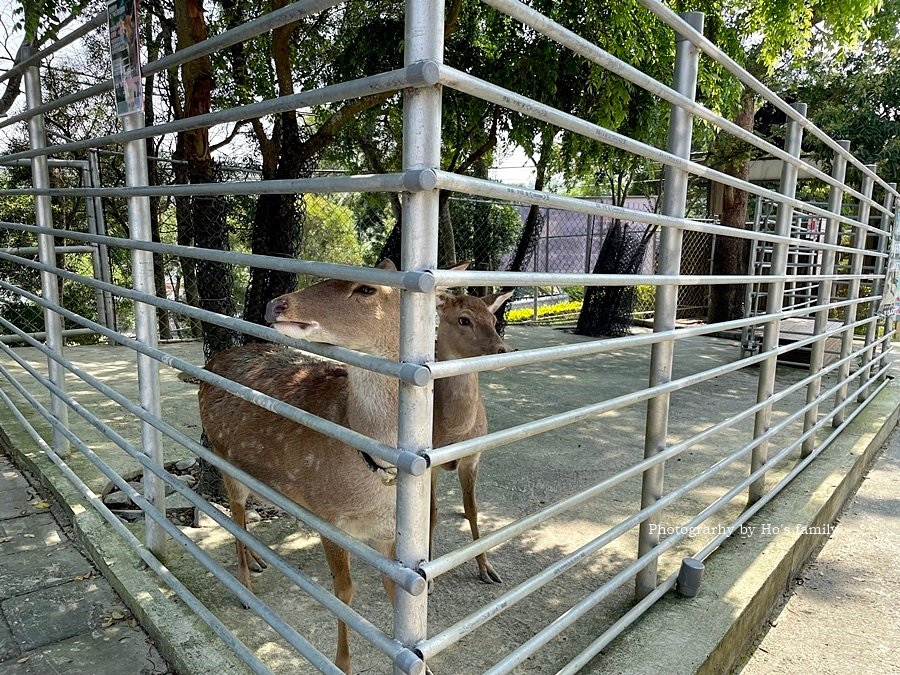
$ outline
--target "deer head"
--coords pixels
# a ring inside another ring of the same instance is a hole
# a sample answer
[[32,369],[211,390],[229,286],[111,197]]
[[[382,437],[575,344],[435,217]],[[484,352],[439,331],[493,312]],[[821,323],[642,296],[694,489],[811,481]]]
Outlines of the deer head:
[[512,294],[512,292],[494,294],[482,297],[452,294],[440,292],[437,297],[437,307],[440,320],[437,337],[437,359],[442,360],[473,357],[490,354],[505,353],[512,350],[495,331],[496,319],[495,313]]
[[[399,353],[399,321],[400,293],[398,289],[385,286],[333,279],[329,279],[304,289],[272,299],[266,307],[266,319],[278,332],[290,337],[344,347],[379,356],[396,359]],[[386,260],[377,265],[378,269],[397,270],[392,261]]]

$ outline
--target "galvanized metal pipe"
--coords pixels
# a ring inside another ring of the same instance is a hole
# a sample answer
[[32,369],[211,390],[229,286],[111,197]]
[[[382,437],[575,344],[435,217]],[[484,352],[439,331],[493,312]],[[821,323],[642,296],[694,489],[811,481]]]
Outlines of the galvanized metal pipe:
[[[591,214],[609,218],[673,227],[693,231],[753,240],[777,241],[774,237],[749,230],[741,230],[711,223],[687,219],[679,220],[646,211],[640,211],[587,200],[553,194],[526,188],[499,184],[491,181],[439,170],[435,172],[438,188],[524,204],[545,204],[576,213]],[[434,270],[435,274],[440,276],[439,285],[445,285],[443,278],[451,276],[463,275],[475,277],[479,273],[475,271],[457,272]],[[805,246],[817,250],[826,250],[828,246],[819,242],[807,242]],[[849,248],[832,246],[834,250],[852,252]],[[795,242],[790,238],[789,243]]]
[[[765,401],[773,396],[777,356],[773,354],[760,363],[758,380],[757,401]],[[770,353],[779,345],[781,320],[776,316],[765,324],[761,353]],[[785,144],[785,148],[788,153],[799,157],[802,144],[802,126],[792,120],[788,122]],[[785,163],[782,167],[779,191],[790,197],[795,197],[798,174],[796,166]],[[770,284],[766,304],[766,312],[777,315],[782,309],[785,284],[779,280]],[[780,204],[777,212],[775,229],[778,236],[790,236],[794,216],[792,206]],[[785,275],[789,248],[786,244],[780,243],[773,246],[771,265],[772,275]],[[771,416],[771,406],[765,406],[756,415],[754,425],[754,437],[761,437],[769,427]],[[752,453],[750,471],[755,474],[767,461],[768,443],[759,443]],[[748,497],[750,503],[757,501],[765,491],[765,473],[750,486]],[[799,114],[806,115],[806,103],[794,103],[794,107]]]
[[[596,141],[667,166],[672,166],[697,176],[753,194],[761,195],[777,203],[791,206],[801,211],[825,217],[831,214],[820,208],[719,171],[702,164],[674,156],[670,153],[549,106],[445,65],[441,65],[439,83],[461,92],[514,111],[540,121],[545,122]],[[852,224],[851,218],[840,220]]]
[[726,70],[751,89],[755,91],[794,121],[802,124],[804,129],[810,132],[828,147],[849,161],[865,175],[869,175],[885,188],[891,190],[896,196],[900,196],[884,179],[872,174],[871,170],[827,134],[804,116],[798,115],[792,106],[775,93],[708,39],[700,33],[691,29],[679,15],[659,0],[637,0],[641,4],[677,32],[683,32],[691,42],[698,46],[701,50],[723,66]]
[[[54,238],[46,233],[38,235],[39,257],[45,268],[40,274],[42,294],[52,305],[59,305],[60,300],[57,274],[56,255]],[[44,307],[44,319],[47,345],[55,352],[62,354],[65,344],[62,335],[62,322],[59,315],[49,307]],[[27,109],[32,109],[40,105],[42,95],[39,65],[30,65],[24,71],[24,85]],[[29,147],[42,153],[46,147],[46,133],[43,115],[35,115],[28,122]],[[53,227],[52,203],[49,197],[35,197],[35,207],[36,223],[39,228],[48,229]],[[42,154],[32,162],[32,181],[35,186],[43,188],[49,187],[49,173],[46,155]],[[51,380],[62,389],[65,390],[65,372],[52,359],[48,361],[48,372]],[[64,427],[68,424],[68,409],[58,397],[51,397],[51,410]],[[54,429],[53,448],[61,458],[69,454],[69,444],[64,435]],[[24,59],[33,59],[36,55],[34,48],[25,46],[19,52]]]
[[286,272],[375,284],[416,291],[427,292],[435,289],[434,275],[430,270],[399,272],[340,264],[282,258],[274,256],[264,256],[147,241],[140,241],[110,236],[43,228],[19,223],[0,221],[0,227],[38,234],[47,233],[56,236],[65,236],[75,240],[86,241],[133,250],[139,250],[168,255],[186,257]]
[[[261,497],[271,502],[322,535],[338,544],[391,579],[411,593],[416,594],[424,592],[426,584],[420,575],[389,560],[373,549],[351,537],[338,528],[305,509],[262,482],[230,464],[194,440],[161,419],[153,416],[140,406],[64,358],[58,360],[65,368],[127,411],[143,421],[153,425],[164,434],[222,471],[234,477]],[[46,347],[28,336],[1,316],[0,324],[16,332],[21,339],[33,347],[49,355]]]
[[[644,458],[650,458],[665,450],[667,444],[670,394],[664,393],[648,400],[644,439]],[[696,94],[699,51],[680,35],[676,35],[674,89],[690,99]],[[685,217],[688,177],[686,172],[672,166],[665,166],[662,211],[664,215],[680,219]],[[675,156],[690,159],[693,121],[690,113],[672,104],[670,112],[667,151]],[[665,227],[660,236],[657,270],[659,275],[676,276],[680,274],[683,231]],[[678,285],[662,285],[655,290],[654,333],[674,331],[678,306]],[[674,353],[674,340],[665,340],[654,343],[651,348],[648,386],[652,388],[671,381]],[[647,507],[662,497],[664,480],[664,463],[658,463],[645,471],[642,477],[641,508]],[[637,557],[641,557],[658,544],[658,516],[652,516],[639,525]],[[635,594],[638,601],[651,592],[658,581],[655,561],[639,572],[635,579]],[[684,19],[698,31],[703,31],[704,15],[699,12],[684,14]]]
[[[94,230],[89,233],[101,236],[106,236],[105,217],[102,198],[94,197],[89,199],[93,204],[94,217],[93,222]],[[98,279],[111,284],[112,278],[107,245],[95,240],[99,260],[100,274]],[[98,154],[96,150],[88,150],[89,186],[96,187],[101,183]],[[101,289],[103,300],[105,320],[102,324],[111,329],[116,329],[115,308],[111,294]]]
[[418,170],[399,173],[360,175],[345,175],[290,179],[227,182],[145,186],[113,187],[48,188],[44,189],[30,188],[20,188],[0,190],[0,194],[13,196],[24,195],[91,197],[166,196],[227,195],[294,194],[310,193],[323,194],[353,192],[398,192],[431,189],[436,181],[435,172],[428,170]]
[[[88,502],[126,544],[186,605],[193,612],[257,675],[271,675],[272,671],[242,642],[199,600],[154,556],[144,546],[123,523],[69,467],[49,446],[1,388],[0,390],[0,402],[4,403],[32,440],[56,466],[73,486],[82,498]],[[137,607],[130,607],[135,612]]]
[[[137,366],[139,397],[141,404],[155,417],[161,417],[161,408],[159,378],[159,363],[147,355],[139,353],[137,357]],[[143,141],[130,141],[125,146],[125,178],[127,186],[146,186],[149,182],[146,145]],[[129,197],[127,201],[128,226],[131,239],[152,241],[149,197]],[[131,256],[132,275],[134,290],[149,296],[155,296],[154,260],[149,252],[134,249]],[[155,305],[136,301],[134,309],[137,341],[153,349],[158,346],[158,328]],[[161,435],[157,429],[146,423],[141,423],[142,450],[150,460],[162,467],[164,459]],[[165,515],[166,502],[164,485],[157,475],[145,470],[143,476],[144,497]],[[149,519],[146,523],[146,545],[161,561],[166,556],[166,536],[158,524]],[[144,113],[140,112],[121,117],[125,132],[144,128]]]
[[[824,279],[819,282],[817,301],[818,308],[814,317],[813,333],[818,334],[827,328],[829,311],[822,306],[830,303],[832,294],[832,283],[830,279]],[[825,352],[825,340],[811,345],[809,361],[809,373],[814,374],[821,370]],[[843,153],[835,153],[832,165],[832,175],[839,182],[845,182],[847,161]],[[828,210],[834,213],[840,213],[843,202],[843,190],[833,187],[829,190]],[[822,254],[820,271],[829,276],[835,269],[835,250],[825,249]],[[824,239],[825,243],[834,244],[838,242],[839,225],[836,219],[832,218],[826,221]],[[812,406],[804,420],[804,431],[810,430],[818,418],[818,406]],[[810,383],[807,395],[807,402],[818,398],[821,385],[820,379],[815,379]],[[811,453],[815,445],[815,437],[811,435],[803,445],[800,456],[806,456]],[[839,141],[842,149],[849,150],[850,141]]]
[[[651,93],[697,117],[711,123],[734,137],[762,150],[769,155],[795,166],[809,173],[811,177],[832,185],[832,178],[813,165],[793,156],[752,132],[717,114],[696,101],[693,95],[675,87],[669,87],[602,49],[529,6],[517,0],[481,0],[485,3],[533,29],[558,44]],[[698,27],[684,14],[678,15],[699,34],[703,34],[702,26]],[[855,199],[864,199],[863,194],[849,191]],[[876,209],[884,208],[875,202],[871,202]]]
[[[676,457],[700,442],[718,433],[728,429],[752,415],[766,405],[783,400],[806,386],[813,376],[809,375],[802,380],[774,394],[770,401],[763,401],[704,430],[620,472],[581,492],[559,501],[513,522],[422,565],[421,569],[428,579],[433,579],[489,550],[514,538],[556,516],[597,497],[616,485],[659,463]],[[822,371],[823,375],[838,368],[841,361],[836,361]],[[782,427],[767,431],[765,438],[772,438]],[[860,355],[863,349],[846,357],[847,362]],[[878,356],[875,361],[883,361]],[[886,339],[880,338],[879,343]]]
[[[851,228],[849,235],[852,244],[858,251],[851,256],[850,267],[851,274],[860,274],[862,270],[867,237],[866,233],[859,228]],[[841,337],[840,355],[844,356],[850,353],[854,337],[854,331],[850,328],[856,321],[858,303],[846,306],[844,313],[844,324],[846,328]],[[858,206],[857,218],[861,224],[869,224],[870,210],[868,201],[861,201]],[[871,196],[874,188],[873,178],[869,175],[863,175],[861,193]],[[849,282],[848,297],[859,299],[860,283],[859,279],[854,279]],[[835,396],[836,407],[847,397],[847,389],[846,385],[839,389]],[[843,421],[844,415],[842,406],[840,410],[832,419],[833,426],[839,426]],[[839,372],[839,379],[843,380],[849,372],[850,364],[846,363]],[[870,170],[874,173],[875,165],[869,165]]]
[[206,128],[225,123],[241,121],[381,93],[393,92],[410,87],[428,87],[436,83],[437,71],[434,65],[426,62],[413,64],[405,68],[272,99],[182,119],[146,128],[133,129],[96,138],[55,145],[47,148],[11,153],[4,157],[8,160],[40,156],[52,153],[72,152],[116,144],[123,144],[152,137],[195,129]]
[[[343,348],[285,337],[273,329],[223,315],[145,293],[96,280],[64,270],[59,270],[58,275],[64,278],[79,282],[94,288],[99,288],[133,300],[222,326],[232,328],[242,333],[259,337],[265,340],[288,346],[300,348],[305,351],[394,377],[421,386],[430,379],[427,367],[393,361]],[[35,269],[42,269],[42,264],[32,261],[8,255],[0,251],[0,260],[11,260]]]
[[[403,105],[403,171],[440,167],[442,111],[442,91],[435,78],[430,87],[405,89]],[[400,474],[397,481],[396,554],[401,564],[415,570],[429,557],[430,469],[419,476]],[[435,189],[404,194],[402,219],[405,224],[401,236],[401,261],[403,270],[424,270],[437,268],[439,192]],[[444,1],[425,2],[406,0],[404,62],[407,68],[424,61],[434,65],[443,62],[444,42]],[[401,361],[423,365],[434,360],[436,300],[434,293],[420,294],[402,293],[401,300],[400,348]],[[399,405],[398,446],[410,452],[424,453],[432,444],[433,383],[417,388],[401,382]],[[403,644],[421,655],[416,646],[427,637],[427,594],[415,596],[397,591],[394,610],[394,635]],[[419,673],[425,672],[425,661],[420,658],[413,668]],[[399,664],[395,664],[395,674],[400,671]]]

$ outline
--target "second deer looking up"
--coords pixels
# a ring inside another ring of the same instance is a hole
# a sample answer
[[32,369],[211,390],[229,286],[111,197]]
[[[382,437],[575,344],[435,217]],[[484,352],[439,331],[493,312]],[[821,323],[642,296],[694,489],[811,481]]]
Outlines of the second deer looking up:
[[[370,457],[365,460],[354,448],[234,396],[205,382],[199,392],[201,419],[216,453],[389,557],[393,555],[395,491]],[[398,383],[395,379],[354,367],[321,362],[309,363],[285,348],[269,345],[246,345],[214,355],[206,369],[388,444],[396,447]],[[268,305],[267,318],[278,331],[288,336],[337,345],[396,360],[399,356],[399,291],[391,288],[329,279],[301,291],[277,298]],[[508,350],[493,330],[494,318],[488,308],[496,298],[481,299],[440,295],[444,340],[456,333],[451,353],[470,356]],[[484,409],[479,395],[475,400],[459,401],[467,409],[448,415],[455,431],[435,436],[445,444],[484,433]],[[349,605],[353,595],[347,551],[322,538],[337,597]],[[234,521],[245,529],[248,488],[225,474],[224,480]],[[237,542],[238,579],[251,590],[250,570],[259,571],[265,566],[244,544]],[[467,516],[477,537],[477,513],[474,506],[475,459],[462,481],[471,479],[471,489],[463,483]],[[348,673],[351,668],[346,625],[339,623],[336,665]],[[494,338],[481,350],[459,346],[483,333],[483,325],[489,326]],[[470,391],[466,376],[460,381],[448,391]],[[392,585],[386,578],[384,586],[393,600]],[[450,395],[451,409],[458,397]],[[390,262],[378,266],[392,270]]]

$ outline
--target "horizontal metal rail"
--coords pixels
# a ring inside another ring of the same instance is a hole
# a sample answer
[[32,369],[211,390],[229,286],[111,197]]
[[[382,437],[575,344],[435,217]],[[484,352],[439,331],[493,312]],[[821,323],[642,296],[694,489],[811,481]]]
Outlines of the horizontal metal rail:
[[[60,332],[63,337],[78,337],[97,334],[92,329],[65,329]],[[0,342],[7,344],[24,341],[19,335],[3,334],[0,337]],[[42,331],[40,332],[26,333],[30,336],[38,340],[46,340],[47,333]]]
[[284,112],[378,94],[390,93],[412,87],[433,86],[436,82],[437,70],[431,62],[423,62],[399,69],[281,97],[181,119],[159,125],[154,125],[104,136],[7,154],[0,162],[96,148],[196,129],[207,128],[220,124],[258,118]]
[[243,603],[263,620],[320,671],[340,675],[340,670],[291,626],[286,623],[265,604],[249,591],[208,554],[173,524],[123,478],[113,470],[73,433],[53,415],[18,382],[6,368],[0,366],[0,373],[16,388],[20,395],[75,447],[134,503],[180,545],[190,552],[194,558]]
[[672,154],[582,119],[466,73],[445,65],[440,65],[439,81],[442,85],[544,122],[667,166],[671,166],[692,174],[766,198],[773,202],[790,206],[799,211],[820,216],[858,227],[874,234],[884,235],[883,231],[876,227],[862,224],[850,218],[781,194],[692,161],[678,157]]
[[[646,346],[669,340],[679,340],[730,331],[749,326],[756,326],[771,320],[808,316],[807,307],[781,311],[777,314],[759,315],[720,323],[686,327],[670,330],[611,338],[595,339],[575,344],[552,346],[508,353],[503,355],[491,355],[436,362],[428,364],[434,380],[464,374],[551,361],[595,355],[628,348]],[[882,296],[871,296],[864,299],[852,298],[830,303],[822,308],[831,310],[862,302],[879,301]]]
[[59,363],[68,370],[127,411],[149,424],[220,470],[230,475],[248,487],[261,497],[271,502],[322,535],[338,544],[397,583],[402,588],[413,595],[423,593],[426,585],[420,574],[403,566],[353,538],[340,529],[304,508],[271,487],[224,460],[189,436],[149,413],[143,408],[63,357],[53,353],[50,349],[34,340],[27,339],[25,334],[14,327],[5,319],[0,316],[0,324],[17,331],[28,344]]
[[36,261],[11,256],[0,251],[0,260],[8,260],[38,270],[50,271],[60,277],[131,299],[228,328],[286,346],[296,347],[312,353],[403,380],[423,387],[429,380],[429,370],[424,366],[406,364],[344,348],[287,337],[270,328],[138,291],[88,277],[66,270],[48,266]]
[[35,234],[43,234],[134,250],[149,251],[155,253],[279,271],[374,284],[421,292],[429,292],[436,287],[433,273],[429,271],[392,271],[381,269],[260,255],[138,240],[83,232],[73,232],[57,228],[44,228],[34,225],[5,221],[0,221],[0,227]]
[[[633,576],[651,561],[657,559],[687,536],[690,531],[720,511],[755,480],[761,477],[775,465],[781,462],[802,443],[803,438],[816,431],[849,403],[849,398],[835,408],[799,439],[778,452],[773,458],[703,510],[675,533],[658,544],[654,549],[626,567],[601,587],[586,597],[518,648],[511,652],[492,668],[485,672],[486,675],[499,675],[510,672],[529,657],[566,629]],[[798,467],[805,468],[812,456],[802,460]],[[788,475],[792,480],[799,472],[796,467]],[[771,490],[762,499],[770,500],[774,495]],[[845,428],[846,421],[839,428]],[[882,383],[878,391],[887,383]],[[856,411],[861,410],[863,406],[859,406]],[[821,447],[815,456],[821,453]]]
[[[143,76],[151,75],[213,53],[219,50],[257,36],[333,6],[343,4],[344,0],[301,0],[278,10],[274,11],[234,28],[141,66]],[[55,110],[103,93],[113,90],[113,80],[111,78],[101,83],[28,110],[6,120],[0,120],[0,128],[29,119],[33,116]],[[106,12],[94,16],[95,21],[101,14],[105,17]]]
[[26,58],[17,61],[15,65],[0,74],[0,83],[23,72],[30,66],[39,64],[47,57],[57,52],[106,23],[107,17],[107,11],[100,11],[90,19],[68,33],[64,37],[56,39],[51,45],[30,55]]
[[[453,551],[422,564],[419,569],[429,580],[449,571],[475,557],[518,536],[556,516],[595,498],[624,481],[642,474],[645,470],[680,455],[698,443],[745,420],[753,417],[758,410],[781,401],[806,387],[810,382],[835,370],[844,362],[849,362],[866,352],[865,347],[830,364],[820,372],[808,376],[784,389],[774,393],[772,397],[756,404],[711,426],[620,472],[583,491],[552,504],[489,533]],[[883,343],[888,337],[881,337],[878,342]]]
[[419,169],[398,173],[347,176],[343,175],[292,179],[241,181],[127,187],[21,188],[0,190],[0,195],[15,196],[111,197],[120,198],[139,196],[174,196],[243,195],[278,194],[299,194],[312,193],[317,194],[375,192],[412,192],[432,189],[436,183],[435,172],[430,169]]
[[[262,557],[281,573],[334,615],[338,619],[346,623],[374,646],[393,659],[406,652],[404,660],[413,655],[404,646],[389,637],[316,582],[289,564],[279,555],[270,549],[192,490],[113,430],[42,375],[22,358],[7,347],[1,348],[40,384],[59,397],[74,411],[143,467],[159,477],[189,502],[209,516],[218,524]],[[109,472],[113,470],[98,458]]]
[[138,556],[204,623],[258,675],[271,675],[272,671],[242,642],[201,602],[167,569],[131,532],[122,522],[71,469],[50,447],[16,406],[6,393],[0,388],[0,400],[11,412],[19,424],[44,453],[57,467],[78,492],[80,496],[86,500]]
[[[520,203],[559,208],[568,211],[628,221],[639,222],[749,240],[798,245],[798,239],[791,237],[783,237],[767,232],[738,229],[699,220],[679,219],[650,212],[619,207],[597,201],[559,195],[527,188],[506,185],[492,181],[440,170],[436,172],[438,188],[459,192],[464,192],[482,197]],[[854,253],[854,248],[830,244],[819,241],[802,241],[803,247],[818,250],[833,250],[837,252]],[[873,250],[870,255],[881,258],[885,255]]]
[[799,113],[788,103],[736,62],[712,42],[682,19],[678,14],[659,0],[638,0],[638,2],[654,14],[661,20],[721,65],[745,85],[762,96],[790,118],[801,124],[803,128],[813,134],[829,148],[845,157],[852,164],[865,175],[872,177],[885,189],[896,196],[900,196],[895,186],[887,183],[856,157],[807,118]]
[[90,328],[99,334],[163,363],[216,386],[236,396],[284,417],[370,454],[394,465],[400,470],[416,475],[421,475],[427,466],[424,458],[414,453],[385,445],[353,430],[289,405],[279,400],[234,382],[167,353],[130,338],[47,301],[18,287],[0,280],[0,287],[24,297],[41,306],[53,310],[65,318]]
[[[783,354],[817,341],[822,336],[813,336],[783,345],[774,350],[746,357],[739,361],[721,366],[606,400],[511,427],[468,440],[432,449],[427,455],[431,467],[435,466],[531,437],[566,426],[621,408],[645,401],[660,394],[669,393],[758,363],[773,355]],[[827,336],[840,334],[846,328],[842,326],[822,335]],[[850,326],[854,327],[865,325],[870,319],[861,319]]]
[[[27,255],[39,255],[39,247],[35,246],[26,246],[24,247],[16,247],[0,248],[0,252],[3,252],[12,255],[22,256]],[[56,246],[53,251],[58,254],[63,253],[93,253],[95,248],[91,246],[80,246],[76,245],[70,246]],[[0,191],[0,196],[2,196],[2,191]]]
[[[738,460],[750,453],[755,446],[780,432],[802,418],[805,410],[814,404],[807,404],[803,410],[794,413],[769,429],[765,434],[723,458],[687,482],[663,496],[658,500],[587,543],[508,592],[493,600],[447,629],[418,645],[419,650],[429,659],[488,621],[575,566],[671,503],[680,498]],[[675,543],[666,546],[661,542],[656,548],[627,567],[589,597],[603,593],[592,606],[629,579],[649,562],[659,557]],[[792,443],[765,466],[768,471],[800,443]],[[537,635],[546,635],[546,631],[557,627],[559,619]],[[816,425],[815,431],[830,419],[831,415],[827,415]],[[751,481],[743,481],[735,493],[740,493]],[[504,659],[503,663],[520,652],[516,650]],[[760,469],[750,476],[764,475],[765,471]],[[828,394],[835,392],[843,383],[838,383]],[[701,522],[717,512],[718,508],[709,513]],[[551,635],[562,631],[561,627]],[[729,503],[729,499],[719,506]]]
[[620,77],[718,127],[733,136],[781,160],[809,173],[812,177],[838,188],[854,198],[868,203],[877,210],[888,212],[883,205],[833,178],[813,165],[800,159],[709,109],[607,52],[594,44],[518,0],[482,0],[482,2],[529,26],[539,33]]

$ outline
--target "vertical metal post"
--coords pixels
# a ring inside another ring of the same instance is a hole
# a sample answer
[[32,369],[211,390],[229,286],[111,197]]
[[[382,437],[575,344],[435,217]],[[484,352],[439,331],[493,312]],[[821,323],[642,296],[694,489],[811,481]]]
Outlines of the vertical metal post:
[[[772,354],[760,363],[757,396],[758,403],[768,400],[773,394],[778,355]],[[782,312],[785,281],[770,281],[766,298],[766,313],[774,315]],[[773,247],[770,269],[771,276],[782,276],[786,274],[789,248],[788,243],[775,243]],[[788,122],[785,146],[785,151],[796,157],[800,156],[803,129],[800,123],[793,119]],[[793,198],[796,192],[798,170],[795,165],[783,162],[779,190],[782,195]],[[793,207],[783,203],[778,206],[774,235],[784,237],[790,236],[793,219]],[[778,347],[781,319],[775,318],[765,323],[761,352],[771,352]],[[767,405],[756,413],[753,438],[757,439],[769,430],[771,415],[771,405]],[[768,442],[764,440],[754,447],[751,456],[751,474],[767,463]],[[754,503],[765,494],[765,474],[751,484],[749,488],[749,502]],[[802,115],[806,115],[807,106],[803,103],[796,103],[791,106]]]
[[[860,191],[867,199],[859,202],[857,216],[860,226],[853,226],[850,235],[850,242],[855,251],[851,254],[850,275],[860,275],[862,271],[865,245],[867,234],[863,227],[869,224],[871,206],[867,200],[872,197],[875,179],[869,174],[864,174]],[[841,341],[840,358],[845,360],[851,352],[854,335],[854,329],[849,326],[856,321],[859,302],[860,278],[850,279],[848,290],[848,298],[856,301],[844,308],[844,328]],[[848,387],[847,379],[850,371],[850,361],[845,361],[838,368],[839,389],[835,392],[834,405],[836,409],[831,422],[836,427],[844,422],[846,407],[839,405],[847,399]],[[873,165],[866,167],[873,171],[877,168]]]
[[585,250],[585,256],[584,273],[587,274],[591,273],[592,245],[594,230],[595,215],[591,214],[587,218],[587,236]]
[[[878,308],[881,300],[875,300],[885,292],[885,281],[884,277],[886,266],[884,258],[878,256],[875,260],[873,272],[874,281],[870,295],[871,299],[869,303],[869,322],[866,326],[866,332],[864,340],[865,351],[862,356],[862,367],[864,371],[860,379],[861,384],[867,384],[871,376],[871,363],[873,356],[873,344],[877,330],[878,322]],[[883,205],[885,210],[882,214],[880,220],[880,229],[885,235],[878,238],[875,248],[877,252],[883,254],[888,252],[892,220],[891,214],[894,207],[894,195],[892,191],[896,184],[890,184],[889,189],[885,190]],[[863,402],[871,392],[871,386],[866,386],[858,393],[857,402]]]
[[[807,387],[806,403],[811,405],[804,417],[804,434],[810,431],[818,419],[818,405],[812,405],[821,392],[821,377],[815,377]],[[809,368],[809,375],[816,375],[821,371],[824,362],[825,340],[821,339],[811,345]],[[838,184],[843,185],[845,181],[847,160],[841,153],[836,152],[833,159],[832,176]],[[833,282],[829,279],[823,279],[818,283],[817,307],[823,307],[831,302]],[[829,192],[828,211],[836,215],[840,215],[844,190],[833,185]],[[836,256],[835,251],[826,249],[822,253],[821,258],[820,275],[829,276],[834,273]],[[823,243],[831,245],[837,244],[839,225],[835,218],[829,218],[826,223]],[[815,313],[813,335],[821,335],[826,331],[828,320],[828,309],[820,309]],[[801,457],[805,457],[812,453],[816,445],[816,434],[810,434],[803,442],[801,448]],[[850,149],[850,142],[846,140],[837,141],[845,151]]]
[[[664,394],[649,400],[647,408],[644,455],[649,458],[664,450],[667,442],[669,407],[669,394]],[[677,34],[674,80],[674,88],[686,97],[695,98],[699,54],[699,50],[682,35]],[[689,176],[683,171],[667,165],[665,172],[665,188],[661,213],[677,218],[684,217]],[[668,137],[668,151],[678,157],[689,158],[692,138],[692,115],[685,110],[673,105],[670,114]],[[683,234],[681,229],[664,228],[661,234],[657,274],[678,276],[680,267]],[[654,332],[674,330],[677,305],[678,288],[674,285],[657,286],[655,301]],[[652,345],[649,379],[650,388],[671,381],[674,352],[674,341],[670,340]],[[641,508],[647,508],[663,496],[664,462],[645,471],[642,480]],[[659,543],[659,515],[655,514],[640,524],[639,534],[638,557],[644,556]],[[657,583],[657,562],[653,560],[637,574],[635,591],[638,601],[652,592]],[[681,15],[698,33],[703,31],[704,13],[690,12]]]
[[[107,245],[99,242],[96,246],[100,265],[100,279],[107,283],[111,283],[112,279]],[[88,197],[93,203],[95,233],[102,236],[106,236],[105,220],[102,197]],[[89,182],[90,187],[101,187],[99,165],[99,156],[96,149],[88,150]],[[115,318],[115,312],[112,294],[105,290],[101,290],[107,323],[103,325],[116,331]]]
[[[61,316],[52,309],[44,308],[44,316],[47,346],[61,357],[64,347]],[[42,97],[39,65],[35,64],[25,69],[24,80],[27,108],[32,109],[42,104]],[[48,159],[46,155],[39,155],[31,159],[32,178],[34,189],[49,189],[49,178]],[[28,120],[29,142],[31,149],[42,149],[47,147],[43,114],[37,114]],[[40,271],[43,298],[57,307],[60,302],[58,276],[51,271]],[[47,195],[35,195],[36,224],[42,228],[53,228],[51,197]],[[54,237],[49,234],[40,234],[38,238],[39,258],[42,264],[52,268],[56,268],[56,257]],[[65,369],[54,359],[48,357],[48,375],[51,382],[64,391],[65,387]],[[68,428],[68,407],[60,397],[51,394],[51,410],[55,418]],[[54,429],[53,449],[61,458],[69,454],[69,442],[61,432]],[[20,49],[20,58],[25,59],[32,57],[37,50],[27,46]]]
[[[159,364],[148,356],[137,353],[139,400],[142,407],[154,416],[161,416],[159,377]],[[145,141],[139,140],[126,143],[124,148],[126,181],[128,187],[146,187],[149,182],[146,148]],[[127,210],[131,237],[136,240],[151,241],[150,197],[129,197]],[[155,295],[155,287],[153,257],[149,251],[131,250],[133,289],[151,295]],[[158,342],[156,308],[150,304],[135,302],[135,327],[137,340],[154,348]],[[142,422],[142,449],[147,456],[161,467],[164,463],[160,431],[146,422]],[[165,514],[165,491],[162,479],[146,469],[143,475],[144,497]],[[166,537],[159,525],[147,517],[146,522],[146,545],[157,558],[163,559],[165,555]],[[144,128],[144,113],[140,112],[122,117],[123,129],[127,131]]]
[[550,209],[548,206],[545,210],[545,227],[544,232],[545,236],[544,267],[544,271],[548,273],[550,272],[549,263],[549,245],[550,237],[549,233],[550,225]]
[[[536,325],[538,320],[539,296],[539,287],[535,286],[533,289],[533,314],[531,324]],[[533,270],[536,274],[539,270],[540,239],[538,239],[533,255]]]
[[[86,220],[88,232],[93,235],[97,234],[96,221],[96,205],[92,197],[85,197]],[[94,292],[97,310],[98,322],[105,327],[109,327],[109,322],[107,318],[103,290],[95,287]],[[97,242],[91,242],[92,249],[91,254],[92,269],[94,278],[100,281],[101,277],[101,267],[98,246]],[[81,172],[81,181],[83,187],[91,187],[90,167],[85,167]]]
[[[885,356],[882,365],[885,366],[891,363],[892,359],[890,353],[892,349],[894,326],[894,315],[891,313],[885,317],[884,324],[884,333],[887,338],[882,344],[882,352]],[[892,250],[894,243],[897,239],[896,232],[900,225],[900,201],[895,198],[891,228],[890,226],[889,230],[891,234],[887,247],[888,253]],[[882,381],[888,377],[885,371],[878,380]],[[893,298],[891,298],[891,305],[893,305]],[[887,274],[887,266],[884,273]],[[891,187],[895,187],[893,183]]]
[[[442,91],[440,85],[405,90],[403,113],[403,170],[440,168]],[[430,474],[430,469],[419,477],[399,471],[397,485],[396,555],[402,565],[415,569],[428,558]],[[403,203],[403,229],[401,243],[401,260],[403,270],[422,270],[437,267],[438,233],[438,191],[433,190],[406,194]],[[401,297],[400,357],[403,362],[422,364],[434,359],[436,303],[434,293],[415,293],[404,291]],[[405,64],[409,65],[422,60],[443,61],[444,37],[444,1],[405,0]],[[416,452],[424,451],[432,445],[433,385],[419,387],[400,382],[398,446]],[[415,597],[398,587],[394,605],[394,637],[415,652],[416,644],[427,637],[427,592]],[[424,672],[424,662],[416,670]],[[394,672],[400,674],[401,670],[395,665]]]

